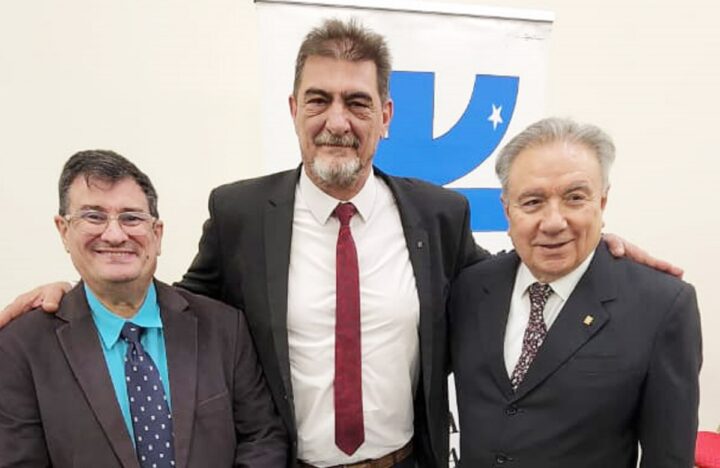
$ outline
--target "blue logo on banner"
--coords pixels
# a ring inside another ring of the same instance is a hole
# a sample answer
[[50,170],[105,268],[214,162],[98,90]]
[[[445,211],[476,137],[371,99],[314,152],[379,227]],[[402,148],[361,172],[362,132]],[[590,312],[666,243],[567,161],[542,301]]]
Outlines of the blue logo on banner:
[[[491,155],[503,137],[512,118],[517,98],[519,78],[510,76],[476,75],[471,100],[462,116],[452,129],[436,139],[432,138],[434,111],[434,72],[392,72],[390,84],[391,95],[395,103],[395,113],[390,127],[389,136],[379,145],[375,160],[378,167],[393,175],[416,177],[441,185],[448,184],[471,172]],[[500,200],[500,188],[464,188],[456,190],[466,196],[470,202],[472,215],[471,224],[473,231],[504,231],[507,227]]]

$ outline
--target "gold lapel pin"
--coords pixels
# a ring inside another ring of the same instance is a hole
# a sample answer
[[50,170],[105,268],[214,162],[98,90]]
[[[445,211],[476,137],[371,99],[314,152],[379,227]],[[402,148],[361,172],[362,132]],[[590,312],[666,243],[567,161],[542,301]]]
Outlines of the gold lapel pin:
[[594,317],[590,315],[588,315],[584,318],[583,322],[586,326],[590,326],[593,322],[594,321]]

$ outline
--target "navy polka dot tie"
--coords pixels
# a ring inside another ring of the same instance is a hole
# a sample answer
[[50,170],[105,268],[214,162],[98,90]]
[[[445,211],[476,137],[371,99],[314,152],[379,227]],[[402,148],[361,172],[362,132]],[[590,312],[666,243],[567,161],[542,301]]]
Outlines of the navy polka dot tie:
[[171,413],[157,367],[140,342],[140,336],[142,328],[130,322],[126,322],[121,331],[120,336],[127,342],[128,346],[125,362],[125,374],[138,459],[142,468],[167,468],[175,466]]
[[522,351],[519,359],[513,371],[511,378],[512,390],[516,390],[528,371],[530,366],[543,342],[547,334],[547,330],[543,315],[543,311],[548,298],[552,292],[550,285],[536,282],[529,287],[529,295],[531,307],[530,315],[527,327],[524,334]]

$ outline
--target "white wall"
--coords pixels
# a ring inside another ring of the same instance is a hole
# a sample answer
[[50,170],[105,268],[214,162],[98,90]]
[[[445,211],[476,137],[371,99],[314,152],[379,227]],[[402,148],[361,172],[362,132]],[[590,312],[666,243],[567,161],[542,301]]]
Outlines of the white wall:
[[[39,1],[0,2],[0,202],[4,213],[0,248],[0,305],[39,282],[76,277],[51,223],[57,208],[56,182],[62,164],[75,150],[109,147],[132,159],[151,176],[160,194],[160,210],[167,226],[159,277],[171,281],[179,278],[194,254],[211,186],[260,173],[258,122],[249,110],[257,108],[264,96],[257,96],[255,7],[249,0],[162,0],[150,1],[75,0],[71,2]],[[712,430],[720,423],[720,347],[712,338],[720,323],[720,299],[712,294],[715,266],[720,260],[719,169],[714,138],[714,111],[720,107],[720,33],[714,24],[720,13],[720,4],[706,0],[668,1],[572,0],[489,0],[481,3],[552,10],[556,13],[548,80],[548,113],[569,116],[599,124],[614,136],[618,149],[605,230],[622,234],[655,254],[683,266],[698,292],[705,334],[705,362],[702,378],[701,427]]]

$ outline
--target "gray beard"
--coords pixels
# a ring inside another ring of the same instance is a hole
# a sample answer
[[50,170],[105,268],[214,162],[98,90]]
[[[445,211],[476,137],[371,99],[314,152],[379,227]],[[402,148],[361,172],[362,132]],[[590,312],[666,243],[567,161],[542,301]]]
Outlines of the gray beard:
[[340,162],[336,161],[329,161],[325,159],[315,159],[311,164],[310,168],[317,178],[325,184],[332,187],[345,188],[351,187],[357,180],[361,169],[362,169],[359,159],[356,157],[349,160]]

